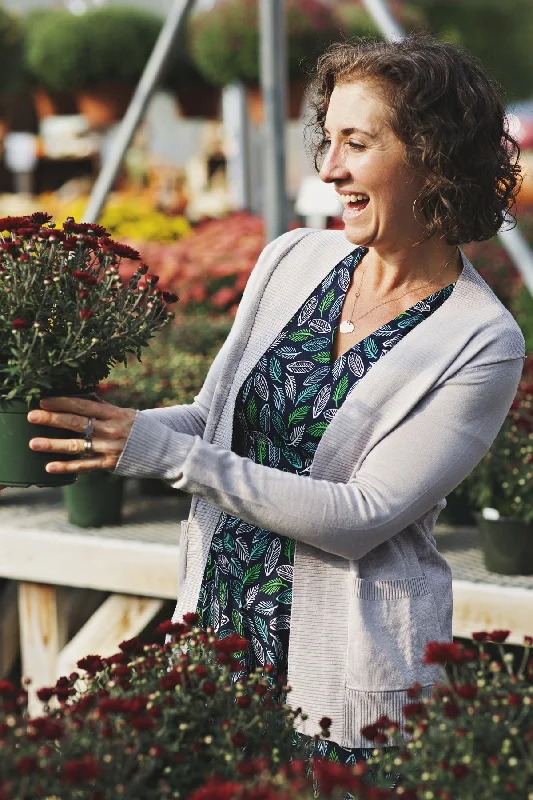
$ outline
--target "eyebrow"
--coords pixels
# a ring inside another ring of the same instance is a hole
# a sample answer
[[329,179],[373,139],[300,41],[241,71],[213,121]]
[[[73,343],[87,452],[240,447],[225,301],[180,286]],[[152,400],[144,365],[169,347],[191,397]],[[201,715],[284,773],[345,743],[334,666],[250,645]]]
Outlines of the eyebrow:
[[[376,139],[376,135],[370,133],[362,129],[355,127],[351,127],[347,128],[344,128],[340,131],[343,136],[348,136],[354,133],[359,133],[364,135],[372,139]],[[324,133],[329,133],[328,129],[324,127]]]

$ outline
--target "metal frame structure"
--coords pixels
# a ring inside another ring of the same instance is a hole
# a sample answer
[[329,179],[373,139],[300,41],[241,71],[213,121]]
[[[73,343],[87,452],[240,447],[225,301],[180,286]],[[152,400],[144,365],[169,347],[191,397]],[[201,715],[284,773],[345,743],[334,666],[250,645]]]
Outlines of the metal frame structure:
[[[502,227],[498,233],[500,241],[523,278],[523,280],[531,295],[533,295],[533,255],[527,242],[517,227]],[[392,15],[385,0],[363,0],[363,3],[379,29],[388,41],[399,41],[406,35]]]

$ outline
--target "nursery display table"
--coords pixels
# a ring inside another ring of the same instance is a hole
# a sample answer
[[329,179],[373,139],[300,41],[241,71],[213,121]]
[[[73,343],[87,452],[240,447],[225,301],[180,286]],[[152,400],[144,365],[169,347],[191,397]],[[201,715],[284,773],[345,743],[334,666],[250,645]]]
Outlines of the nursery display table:
[[0,677],[10,671],[20,652],[22,674],[31,677],[36,688],[52,683],[60,676],[72,672],[80,658],[90,653],[107,656],[117,651],[118,642],[139,634],[168,601],[176,599],[180,522],[188,517],[189,499],[183,496],[143,497],[135,481],[127,481],[122,526],[82,529],[68,523],[60,489],[6,489],[0,495],[0,580],[5,579],[0,595]]
[[[166,602],[176,600],[180,521],[187,518],[189,502],[186,496],[146,497],[140,494],[138,482],[128,481],[125,487],[124,525],[94,529],[80,529],[68,523],[60,489],[6,489],[0,495],[0,677],[8,673],[20,654],[22,673],[32,678],[34,687],[51,684],[60,676],[75,671],[77,659],[91,653],[107,656],[115,652],[119,642],[137,635],[161,610]],[[435,534],[438,546],[452,567],[454,593],[454,635],[468,637],[473,631],[498,628],[513,631],[509,641],[522,643],[524,634],[533,634],[533,576],[502,576],[484,570],[476,528],[438,526]]]

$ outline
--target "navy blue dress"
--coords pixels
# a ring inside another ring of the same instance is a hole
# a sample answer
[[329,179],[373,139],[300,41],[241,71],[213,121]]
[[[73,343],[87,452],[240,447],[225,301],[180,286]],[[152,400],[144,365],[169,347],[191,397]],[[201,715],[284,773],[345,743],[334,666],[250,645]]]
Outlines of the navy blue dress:
[[[454,290],[452,284],[422,300],[370,335],[331,363],[331,353],[343,303],[354,271],[367,251],[360,246],[335,267],[313,292],[253,368],[240,390],[236,403],[232,448],[234,452],[257,463],[303,476],[308,475],[320,439],[345,399],[376,362],[385,356],[411,330],[438,309]],[[247,523],[223,512],[220,516],[213,538],[201,587],[197,609],[203,627],[211,626],[220,638],[236,631],[251,644],[240,659],[245,674],[259,666],[274,665],[273,676],[285,676],[287,671],[291,617],[294,540]],[[332,742],[310,740],[315,755],[346,763],[369,757],[372,749],[347,750]]]

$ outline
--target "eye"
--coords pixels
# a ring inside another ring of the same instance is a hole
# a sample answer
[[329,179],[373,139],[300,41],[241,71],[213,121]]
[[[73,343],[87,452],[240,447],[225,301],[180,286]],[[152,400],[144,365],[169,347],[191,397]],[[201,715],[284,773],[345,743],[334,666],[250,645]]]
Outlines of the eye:
[[361,151],[365,149],[365,145],[362,144],[358,142],[350,141],[349,142],[349,147],[356,150]]
[[323,151],[329,149],[330,145],[331,145],[331,141],[329,138],[323,137],[320,143],[320,149]]

